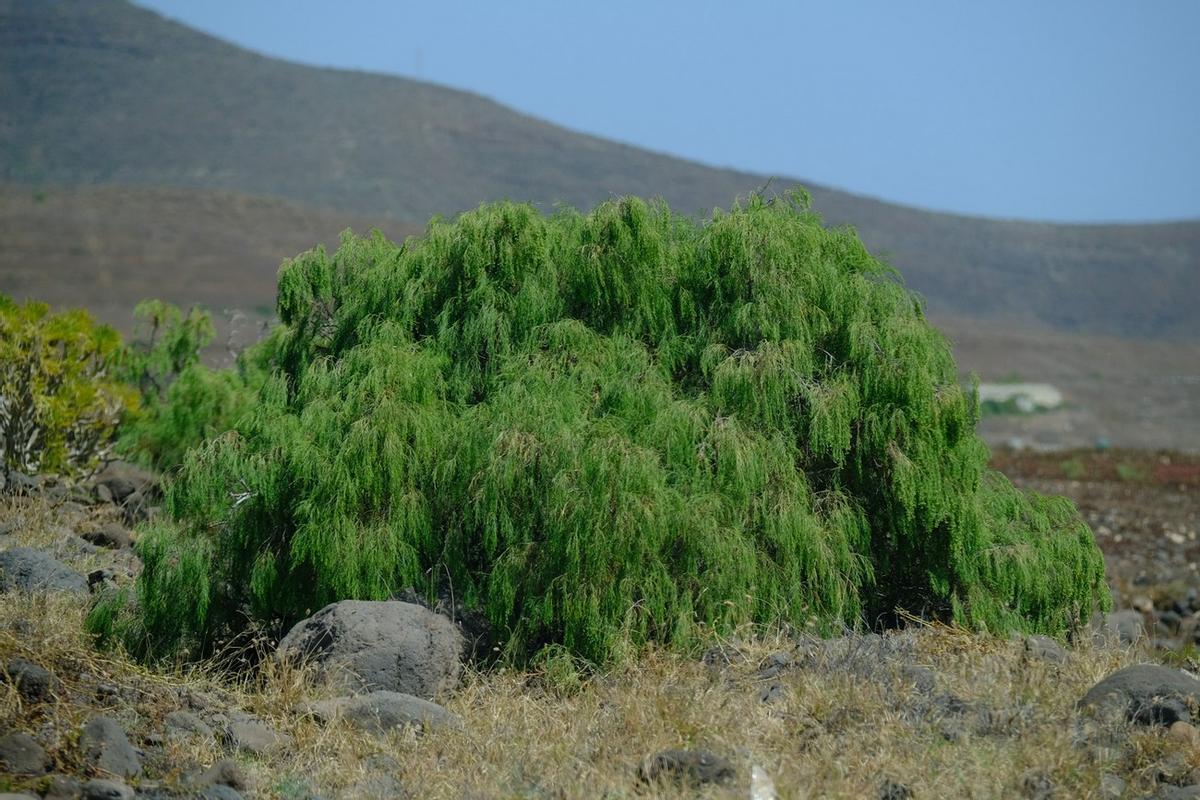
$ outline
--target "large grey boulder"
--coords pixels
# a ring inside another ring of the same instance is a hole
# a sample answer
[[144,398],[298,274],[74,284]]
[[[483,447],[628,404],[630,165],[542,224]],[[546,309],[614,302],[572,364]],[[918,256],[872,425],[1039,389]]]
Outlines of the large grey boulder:
[[1108,715],[1122,716],[1128,720],[1144,724],[1155,724],[1168,727],[1177,721],[1191,722],[1200,718],[1200,681],[1180,670],[1154,664],[1142,664],[1124,668],[1107,676],[1091,688],[1079,702],[1080,707]]
[[385,733],[391,730],[412,725],[427,726],[431,729],[460,728],[462,724],[458,717],[437,704],[406,694],[388,691],[377,691],[369,694],[319,701],[309,705],[306,710],[321,721],[343,720],[362,730],[373,733]]
[[15,547],[0,552],[0,592],[17,591],[30,593],[45,592],[63,592],[88,595],[88,584],[86,579],[46,553],[27,547]]
[[119,777],[137,777],[141,772],[141,764],[139,756],[129,741],[124,730],[118,722],[106,716],[96,716],[84,726],[79,739],[79,745],[86,763],[94,769]]
[[286,660],[312,660],[337,684],[352,693],[382,690],[403,693],[430,700],[456,687],[460,676],[466,641],[452,621],[421,606],[398,601],[362,601],[346,600],[327,606],[292,628],[279,645],[278,654]]

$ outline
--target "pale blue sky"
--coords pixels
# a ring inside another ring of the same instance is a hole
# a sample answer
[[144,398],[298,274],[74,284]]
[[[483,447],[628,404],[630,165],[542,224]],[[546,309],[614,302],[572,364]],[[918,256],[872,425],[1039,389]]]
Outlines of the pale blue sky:
[[894,0],[761,3],[509,0],[505,2],[389,2],[366,0],[137,0],[140,4],[256,51],[300,62],[405,75],[481,93],[523,112],[583,131],[712,164],[810,180],[893,201],[960,213],[1052,220],[1091,221],[1200,218],[1200,0],[1005,0]]

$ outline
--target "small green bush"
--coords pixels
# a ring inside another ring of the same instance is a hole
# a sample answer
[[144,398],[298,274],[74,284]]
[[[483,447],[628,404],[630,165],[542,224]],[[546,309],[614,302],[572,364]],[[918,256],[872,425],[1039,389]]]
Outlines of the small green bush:
[[755,198],[700,223],[634,198],[607,203],[586,216],[566,209],[548,218],[525,205],[494,204],[429,227],[424,237],[398,246],[380,237],[345,237],[334,256],[315,249],[284,265],[279,278],[279,328],[270,347],[274,371],[235,429],[188,453],[165,499],[170,519],[143,534],[136,599],[107,602],[93,615],[93,627],[146,654],[204,653],[250,618],[287,623],[337,598],[383,599],[410,585],[432,594],[449,587],[461,603],[484,610],[512,660],[525,661],[545,648],[597,663],[619,658],[650,640],[681,647],[748,622],[810,624],[825,630],[892,619],[899,608],[994,631],[1062,632],[1107,602],[1102,561],[1090,531],[1068,501],[1021,493],[986,466],[987,450],[974,433],[979,409],[958,384],[949,346],[924,319],[921,305],[848,229],[826,229],[799,196],[788,202]]
[[20,305],[0,294],[0,466],[6,472],[77,474],[89,472],[110,450],[115,430],[125,414],[138,408],[138,393],[113,377],[122,353],[120,337],[112,328],[97,324],[83,309],[52,314],[45,303],[29,302]]
[[240,359],[237,370],[215,370],[200,364],[200,353],[212,340],[214,329],[209,315],[196,307],[185,314],[177,307],[160,301],[145,301],[134,310],[138,323],[134,339],[125,351],[121,366],[124,379],[138,387],[143,397],[143,410],[122,427],[117,449],[122,455],[163,471],[179,467],[186,451],[232,428],[254,400],[257,386],[263,382],[262,372],[248,357]]

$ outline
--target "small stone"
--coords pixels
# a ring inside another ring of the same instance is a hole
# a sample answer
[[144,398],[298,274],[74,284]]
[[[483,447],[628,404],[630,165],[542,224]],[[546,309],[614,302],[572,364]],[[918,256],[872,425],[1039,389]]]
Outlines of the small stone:
[[729,785],[736,777],[736,772],[730,763],[719,756],[703,750],[667,750],[657,754],[639,767],[639,778],[646,783],[656,783],[665,779],[695,788],[705,784]]
[[1022,795],[1030,800],[1050,800],[1054,795],[1053,784],[1048,776],[1040,773],[1026,774],[1022,780]]
[[928,695],[933,691],[936,685],[936,676],[932,669],[917,665],[906,665],[900,668],[899,675],[902,681],[911,685],[918,693]]
[[38,476],[31,476],[20,472],[12,471],[7,473],[6,491],[10,493],[17,494],[33,495],[37,492],[41,485],[42,481]]
[[102,779],[92,779],[82,785],[82,800],[133,800],[135,793],[133,789],[122,782]]
[[438,705],[414,696],[391,691],[378,691],[363,695],[337,698],[313,703],[305,709],[323,722],[341,719],[362,730],[379,733],[407,726],[427,726],[432,729],[458,728],[462,726],[461,720],[455,715]]
[[1125,781],[1118,776],[1111,774],[1105,774],[1101,776],[1099,791],[1100,796],[1105,800],[1119,800],[1125,793],[1127,785]]
[[95,488],[95,494],[96,498],[100,503],[107,504],[113,504],[115,499],[111,490],[106,484],[98,484]]
[[231,759],[226,758],[218,761],[203,772],[195,775],[185,781],[191,788],[198,789],[218,785],[226,786],[239,791],[245,791],[249,789],[249,782],[239,766]]
[[1060,644],[1052,638],[1041,635],[1032,635],[1025,638],[1024,643],[1025,652],[1030,657],[1054,663],[1065,663],[1067,656],[1066,652]]
[[759,701],[765,704],[773,704],[782,700],[785,698],[785,692],[783,686],[778,683],[772,683],[760,689],[758,693],[758,697]]
[[241,793],[231,787],[219,784],[215,784],[200,791],[197,796],[201,800],[242,800],[243,796]]
[[184,710],[178,710],[168,713],[164,718],[164,729],[167,736],[175,737],[193,735],[204,737],[213,736],[212,728],[194,713]]
[[764,661],[758,673],[758,677],[762,679],[767,679],[774,678],[791,666],[793,661],[791,654],[785,651],[777,651],[768,656]]
[[84,727],[80,737],[79,744],[86,763],[96,769],[112,775],[127,777],[135,777],[141,773],[141,764],[139,756],[129,741],[122,726],[110,717],[98,716],[89,721]]
[[966,735],[986,735],[993,730],[993,714],[990,708],[977,702],[966,700],[950,692],[944,692],[928,699],[918,710],[918,714],[926,718],[947,741],[958,741]]
[[1105,618],[1105,629],[1111,634],[1115,635],[1121,644],[1130,645],[1135,644],[1145,636],[1145,620],[1142,612],[1130,609],[1109,613]]
[[28,702],[36,702],[48,699],[51,695],[56,685],[56,681],[51,673],[41,666],[20,657],[9,660],[5,666],[4,672],[7,677],[8,682],[15,686],[19,694]]
[[147,493],[153,491],[158,479],[155,475],[131,463],[118,461],[109,463],[94,479],[94,483],[98,486],[104,486],[108,488],[113,499],[117,502],[125,502],[130,495],[136,493]]
[[228,745],[236,749],[258,756],[264,756],[279,746],[290,745],[292,737],[277,732],[267,725],[259,721],[251,719],[244,719],[231,722],[225,730],[225,740]]
[[115,581],[116,571],[108,567],[104,567],[92,571],[88,573],[87,578],[89,589],[94,592]]
[[66,775],[57,774],[50,777],[46,782],[43,800],[78,800],[82,795],[82,788],[80,782],[74,778]]
[[912,790],[906,785],[887,778],[881,785],[877,795],[877,800],[912,800],[913,796]]
[[133,543],[131,533],[118,523],[109,523],[97,530],[84,532],[79,536],[84,540],[96,546],[112,549],[122,549],[131,547]]
[[1168,730],[1168,736],[1173,739],[1186,745],[1194,747],[1200,747],[1200,731],[1190,723],[1181,720],[1173,722]]
[[101,548],[94,544],[79,537],[72,531],[63,528],[60,536],[51,553],[55,558],[77,559],[95,555],[101,552]]
[[397,779],[389,775],[376,775],[364,779],[353,785],[347,795],[362,800],[390,800],[407,796],[403,786]]
[[20,775],[42,775],[46,773],[47,757],[46,752],[32,736],[23,732],[16,732],[0,737],[0,771]]

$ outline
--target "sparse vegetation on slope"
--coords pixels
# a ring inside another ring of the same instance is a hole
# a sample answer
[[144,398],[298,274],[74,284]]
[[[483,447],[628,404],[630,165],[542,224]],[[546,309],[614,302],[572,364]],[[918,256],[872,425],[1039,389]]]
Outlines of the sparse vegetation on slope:
[[802,202],[752,200],[701,224],[635,198],[607,203],[586,216],[565,210],[549,218],[522,204],[486,205],[399,247],[381,238],[347,238],[332,257],[318,248],[284,266],[279,284],[280,329],[269,346],[279,367],[238,429],[190,453],[166,500],[171,519],[146,532],[139,549],[145,564],[131,608],[111,599],[93,614],[93,625],[141,652],[206,651],[250,614],[263,621],[292,621],[334,599],[381,599],[411,585],[431,595],[448,588],[462,604],[482,608],[516,661],[554,644],[592,661],[612,660],[649,641],[680,646],[751,621],[836,628],[885,618],[901,608],[999,632],[1014,629],[1062,632],[1105,601],[1102,561],[1090,533],[1068,501],[1022,494],[985,467],[987,450],[973,433],[978,411],[958,383],[947,343],[924,319],[918,302],[849,230],[826,229]]

